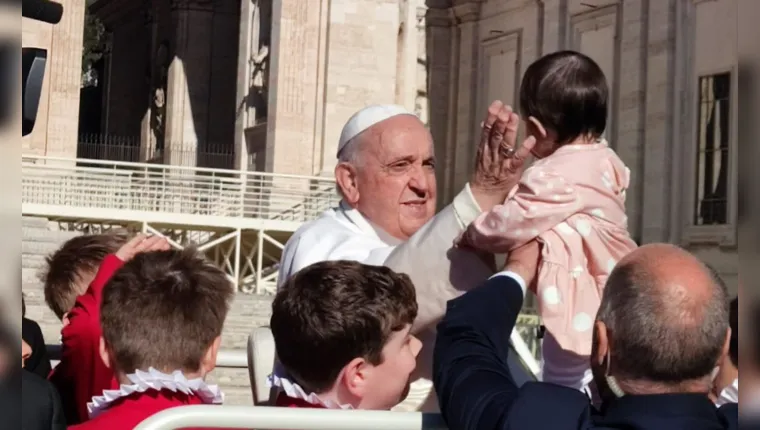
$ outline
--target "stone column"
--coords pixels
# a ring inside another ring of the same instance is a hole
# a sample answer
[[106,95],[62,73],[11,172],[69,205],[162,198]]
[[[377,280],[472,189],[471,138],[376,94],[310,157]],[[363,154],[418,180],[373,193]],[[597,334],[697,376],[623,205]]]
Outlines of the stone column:
[[641,167],[644,145],[646,65],[647,65],[643,50],[647,40],[646,28],[641,24],[645,16],[646,0],[623,0],[620,12],[622,16],[619,32],[621,39],[618,105],[617,119],[618,123],[615,146],[618,154],[631,171],[631,183],[626,195],[626,206],[629,223],[628,228],[633,238],[637,239],[641,237],[641,219],[642,209],[641,204],[642,190],[645,174]]
[[454,12],[450,8],[440,9],[428,8],[425,19],[426,25],[426,49],[428,53],[428,75],[429,127],[433,138],[437,164],[436,171],[438,190],[438,203],[440,207],[444,206],[452,200],[456,192],[452,184],[454,175],[456,121],[454,121],[457,110],[456,104],[457,86],[457,72],[459,52],[458,32],[455,26]]
[[481,0],[462,2],[454,6],[453,10],[458,22],[459,36],[459,50],[457,106],[456,126],[453,161],[453,179],[451,185],[452,189],[458,189],[464,186],[472,172],[477,142],[476,132],[479,128],[479,119],[475,117],[477,110],[478,66],[480,46],[479,39],[479,25],[481,4]]
[[237,72],[236,87],[234,140],[235,162],[234,168],[240,170],[248,170],[248,150],[245,137],[245,130],[249,125],[248,93],[250,89],[252,37],[253,27],[253,18],[256,6],[251,0],[240,0],[239,32],[237,62]]
[[85,0],[63,0],[62,2],[65,11],[60,22],[52,27],[52,41],[48,57],[49,61],[47,73],[50,84],[49,89],[48,128],[46,149],[45,154],[51,156],[75,158],[77,151],[78,129],[78,118],[81,82],[81,70],[84,16]]
[[568,7],[567,0],[541,0],[539,3],[543,11],[542,17],[543,31],[542,36],[541,53],[538,55],[543,55],[563,49],[566,45],[568,30]]
[[313,174],[313,158],[315,154],[315,130],[318,119],[315,114],[317,110],[316,102],[318,92],[322,89],[317,86],[319,57],[321,4],[328,0],[320,0],[320,6],[301,0],[280,0],[273,3],[271,59],[270,63],[266,147],[266,170],[281,173],[304,174]]
[[209,85],[210,75],[212,28],[213,24],[213,3],[209,0],[172,0],[172,19],[175,31],[172,51],[174,54],[168,72],[164,162],[173,165],[195,165],[198,143],[204,143],[208,134]]
[[399,46],[396,82],[396,103],[405,107],[410,111],[414,111],[415,107],[416,91],[417,41],[417,9],[415,0],[402,0],[400,4],[400,24],[401,38]]
[[673,135],[672,128],[674,100],[675,26],[676,0],[648,1],[648,27],[646,57],[647,68],[646,79],[646,119],[643,157],[644,157],[643,185],[644,201],[642,215],[642,242],[658,242],[667,241],[669,236],[671,199],[674,195],[673,182],[663,179],[669,177],[672,160]]

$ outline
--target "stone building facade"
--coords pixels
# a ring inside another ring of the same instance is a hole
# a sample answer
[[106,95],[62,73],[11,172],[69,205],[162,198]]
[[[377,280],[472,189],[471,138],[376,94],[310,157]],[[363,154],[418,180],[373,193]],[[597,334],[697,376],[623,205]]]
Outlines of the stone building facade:
[[72,158],[76,157],[81,75],[81,70],[85,0],[56,0],[63,5],[64,10],[60,23],[53,25],[22,17],[22,47],[46,49],[47,53],[47,63],[35,126],[32,132],[22,139],[22,150],[24,154],[46,155],[56,157]]
[[437,148],[440,204],[450,201],[471,174],[478,126],[491,99],[515,104],[518,83],[527,65],[544,53],[572,48],[592,56],[606,72],[612,92],[608,139],[632,171],[633,183],[627,195],[631,235],[640,243],[664,241],[685,245],[709,262],[735,287],[737,276],[737,187],[736,96],[739,67],[736,46],[737,0],[309,0],[98,0],[91,10],[102,18],[110,32],[111,50],[103,117],[105,133],[139,135],[142,148],[163,148],[163,162],[184,163],[171,158],[172,148],[186,150],[188,142],[201,152],[206,141],[226,146],[235,157],[226,167],[294,174],[331,175],[340,127],[352,112],[370,103],[400,103],[417,112],[430,127]]

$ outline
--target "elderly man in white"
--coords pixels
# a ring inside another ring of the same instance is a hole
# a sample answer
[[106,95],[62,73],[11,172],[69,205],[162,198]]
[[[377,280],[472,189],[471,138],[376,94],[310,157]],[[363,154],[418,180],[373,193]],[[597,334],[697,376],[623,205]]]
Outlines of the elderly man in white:
[[[424,347],[419,359],[417,380],[413,383],[409,397],[397,409],[432,411],[437,409],[437,402],[430,394],[431,355],[435,324],[442,318],[448,300],[477,285],[493,273],[493,268],[482,258],[467,250],[452,249],[453,240],[481,213],[504,201],[510,188],[517,183],[533,144],[531,139],[514,149],[520,117],[509,107],[496,100],[489,108],[487,117],[483,123],[475,170],[470,181],[447,208],[435,215],[436,195],[435,161],[431,135],[418,117],[397,105],[375,105],[364,108],[350,118],[342,131],[337,152],[338,163],[335,169],[337,187],[342,199],[339,205],[296,231],[284,248],[278,281],[280,286],[290,276],[308,265],[325,260],[352,260],[374,265],[384,265],[410,276],[416,286],[419,311],[414,330],[423,342]],[[513,342],[523,345],[518,335],[513,334]],[[535,370],[538,366],[534,363],[528,366]]]

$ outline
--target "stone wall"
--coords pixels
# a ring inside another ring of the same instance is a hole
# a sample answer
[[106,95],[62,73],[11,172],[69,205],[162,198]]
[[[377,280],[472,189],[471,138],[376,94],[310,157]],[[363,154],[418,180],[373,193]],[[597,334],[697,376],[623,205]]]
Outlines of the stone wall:
[[22,46],[47,49],[47,61],[37,118],[33,132],[22,139],[22,153],[74,158],[76,156],[80,92],[81,82],[81,69],[85,0],[60,0],[63,7],[62,19],[58,24],[53,25],[22,17]]
[[[45,256],[57,250],[61,244],[80,233],[57,230],[56,225],[43,218],[24,217],[22,229],[22,288],[27,308],[27,317],[36,321],[40,324],[47,344],[55,344],[59,343],[61,323],[45,303],[41,283],[38,277],[45,265]],[[238,293],[235,298],[224,328],[222,339],[222,349],[246,351],[248,335],[253,328],[268,324],[271,310],[271,296],[260,296]],[[247,369],[226,369],[218,368],[210,374],[209,381],[220,384],[226,395],[225,404],[240,405],[252,405],[252,396]]]

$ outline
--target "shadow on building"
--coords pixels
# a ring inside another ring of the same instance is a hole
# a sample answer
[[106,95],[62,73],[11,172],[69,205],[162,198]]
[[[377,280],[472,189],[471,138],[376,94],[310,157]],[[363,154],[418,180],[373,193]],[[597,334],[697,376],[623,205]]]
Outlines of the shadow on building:
[[[218,168],[235,168],[250,162],[235,159],[248,152],[236,151],[236,117],[239,113],[238,76],[241,0],[96,0],[89,9],[105,26],[105,46],[102,61],[99,65],[97,89],[83,91],[78,157]],[[253,119],[247,128],[255,129],[257,125],[266,123],[266,71],[268,60],[268,51],[262,55],[250,55],[255,72],[248,80],[251,84],[243,108],[255,110]],[[268,23],[255,28],[263,35],[256,35],[257,43],[268,48],[270,28]],[[270,7],[262,19],[271,21],[271,1],[244,0]],[[264,135],[257,138],[266,140],[265,125]]]

